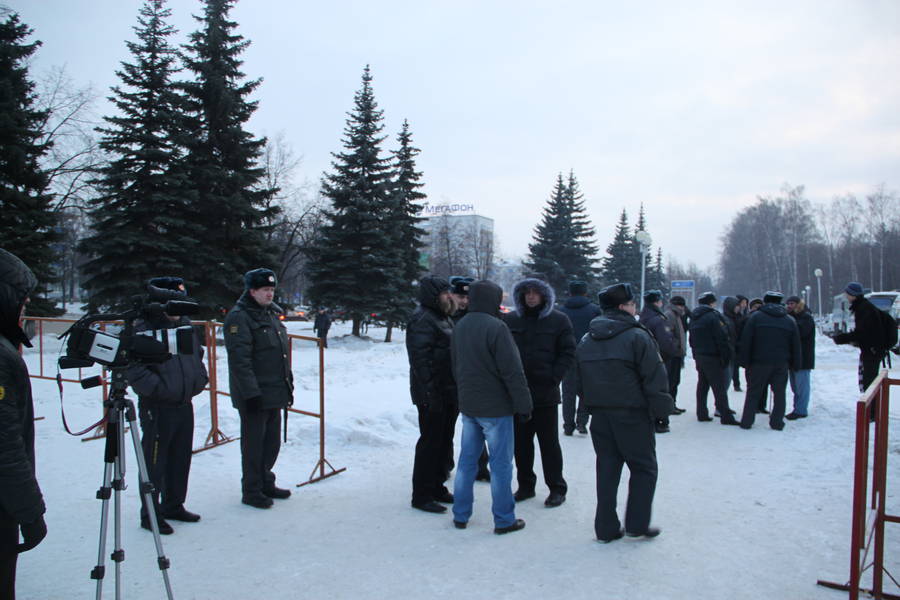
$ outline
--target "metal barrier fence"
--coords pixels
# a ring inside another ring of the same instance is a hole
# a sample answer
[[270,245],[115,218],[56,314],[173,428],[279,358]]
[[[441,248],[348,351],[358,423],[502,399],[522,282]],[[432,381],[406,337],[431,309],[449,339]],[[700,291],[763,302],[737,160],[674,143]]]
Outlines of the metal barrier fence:
[[[213,321],[193,321],[192,325],[205,328],[203,337],[206,350],[206,358],[209,383],[205,390],[209,392],[210,428],[202,446],[193,449],[193,454],[240,439],[227,436],[219,427],[218,406],[219,396],[231,397],[227,388],[220,385],[218,378],[217,360],[218,356],[217,333],[224,325]],[[319,389],[318,412],[308,411],[291,407],[287,411],[319,419],[319,458],[307,481],[297,484],[298,487],[330,477],[346,470],[346,468],[335,469],[325,457],[325,413],[324,344],[320,338],[289,334],[290,348],[289,359],[293,366],[294,340],[316,342],[318,353],[318,385]],[[78,369],[78,379],[64,377],[61,370],[58,380],[55,368],[52,375],[48,375],[45,366],[45,344],[44,339],[48,329],[59,329],[51,333],[61,333],[73,323],[73,319],[33,317],[28,317],[28,321],[35,322],[39,366],[36,373],[31,373],[31,378],[50,380],[68,383],[80,383],[82,378],[82,370]],[[101,368],[101,388],[102,400],[105,405],[108,398],[109,386],[107,369]],[[81,441],[88,441],[105,437],[105,420],[96,427],[91,435],[84,437]],[[101,328],[116,322],[100,323]],[[284,434],[287,440],[287,420],[286,418]],[[326,466],[331,470],[327,473]]]
[[[887,484],[890,388],[900,385],[900,380],[889,378],[887,370],[883,370],[863,394],[856,406],[856,431],[850,557],[850,577],[846,585],[819,579],[818,584],[829,588],[848,591],[850,600],[858,600],[861,592],[877,599],[900,600],[900,595],[884,593],[884,577],[885,573],[900,588],[899,583],[884,566],[885,523],[900,523],[900,516],[887,514],[886,509]],[[866,506],[867,489],[869,484],[869,459],[870,447],[873,455],[871,493],[868,510]],[[860,589],[862,575],[872,568],[872,589]],[[870,415],[874,415],[874,441],[870,445]],[[867,565],[871,551],[872,559]]]

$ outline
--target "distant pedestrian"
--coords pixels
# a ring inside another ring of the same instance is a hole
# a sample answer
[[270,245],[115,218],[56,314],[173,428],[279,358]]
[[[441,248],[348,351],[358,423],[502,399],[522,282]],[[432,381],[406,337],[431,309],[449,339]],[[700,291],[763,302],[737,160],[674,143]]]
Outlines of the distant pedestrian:
[[515,517],[515,502],[511,488],[514,445],[514,415],[521,420],[528,420],[532,411],[531,395],[517,349],[509,330],[499,317],[503,293],[500,287],[488,280],[471,283],[469,312],[460,322],[454,332],[451,345],[452,363],[458,388],[459,406],[463,424],[458,465],[454,485],[453,520],[457,529],[465,529],[473,511],[473,490],[478,458],[487,442],[490,458],[492,509],[495,534],[502,534],[517,531],[525,527],[525,521]]
[[[559,310],[568,316],[573,328],[574,339],[576,344],[587,334],[591,320],[598,316],[602,313],[601,309],[587,297],[588,290],[587,283],[579,280],[574,280],[569,283],[569,297],[562,305]],[[562,400],[563,434],[570,437],[576,429],[580,433],[586,435],[589,415],[582,396],[577,392],[577,371],[574,366],[567,371],[562,383]]]
[[317,312],[314,322],[313,329],[314,333],[322,340],[324,348],[328,348],[328,343],[327,336],[332,323],[332,319],[325,307],[320,307]]
[[447,507],[441,505],[453,503],[454,498],[444,484],[449,477],[448,452],[452,453],[453,435],[458,413],[457,395],[450,357],[450,350],[453,325],[450,316],[455,309],[447,280],[439,277],[427,276],[419,281],[419,305],[407,326],[406,345],[410,368],[410,394],[417,409],[420,435],[416,445],[412,481],[412,507],[431,513],[444,513]]
[[743,325],[745,318],[742,313],[741,302],[740,297],[727,296],[722,303],[722,313],[725,318],[728,325],[729,337],[732,350],[732,358],[726,380],[726,390],[729,383],[732,383],[735,391],[742,391],[740,383],[740,368],[736,356],[736,347]]
[[[644,295],[644,308],[640,315],[640,323],[650,331],[658,345],[660,354],[664,364],[668,364],[670,360],[678,354],[679,348],[672,325],[662,309],[663,305],[662,295],[659,290],[649,290]],[[656,433],[668,433],[670,429],[669,415],[657,417],[655,424]]]
[[721,425],[738,425],[729,406],[726,383],[730,376],[731,348],[729,341],[728,326],[720,312],[715,309],[717,298],[712,292],[705,292],[697,301],[701,304],[692,312],[689,332],[692,351],[698,375],[696,394],[697,409],[697,419],[702,422],[713,420],[708,411],[707,396],[711,387],[715,401],[715,408],[719,412]]
[[[624,536],[654,538],[660,533],[660,529],[650,526],[651,512],[658,472],[655,445],[654,422],[669,415],[675,405],[667,392],[668,386],[666,372],[652,335],[634,319],[636,308],[631,287],[628,283],[609,286],[599,293],[599,301],[604,313],[591,322],[589,334],[580,343],[577,350],[577,364],[580,386],[591,415],[590,429],[596,456],[596,476],[597,504],[594,527],[598,541],[608,543]],[[630,473],[624,531],[616,509],[618,488],[623,468],[627,464]]]
[[803,300],[797,296],[792,296],[787,299],[786,304],[788,312],[794,319],[797,324],[800,338],[802,360],[800,370],[790,370],[790,386],[793,393],[793,410],[784,417],[790,421],[807,417],[811,391],[811,373],[815,366],[815,349],[816,327],[815,320]]
[[687,312],[685,299],[678,295],[670,297],[669,308],[665,314],[672,326],[676,350],[675,354],[665,362],[669,385],[669,393],[675,403],[673,411],[673,415],[683,414],[686,410],[677,406],[677,394],[687,348],[687,330],[684,317]]
[[773,406],[769,419],[770,427],[780,432],[784,427],[784,418],[786,407],[786,388],[790,370],[800,370],[802,361],[799,331],[796,322],[788,316],[785,306],[781,304],[784,296],[779,292],[766,292],[763,307],[753,313],[744,326],[739,344],[739,360],[749,373],[749,382],[740,424],[742,429],[750,429],[770,387],[773,394]]
[[555,294],[549,284],[539,278],[526,278],[515,285],[513,293],[516,309],[504,317],[519,350],[534,405],[531,420],[516,424],[515,454],[518,486],[515,496],[518,502],[535,496],[536,478],[534,471],[534,438],[537,437],[540,448],[544,480],[550,491],[544,506],[557,507],[566,500],[567,484],[563,476],[563,459],[559,439],[559,420],[560,384],[566,373],[573,366],[575,355],[575,342],[570,321],[566,315],[554,308]]

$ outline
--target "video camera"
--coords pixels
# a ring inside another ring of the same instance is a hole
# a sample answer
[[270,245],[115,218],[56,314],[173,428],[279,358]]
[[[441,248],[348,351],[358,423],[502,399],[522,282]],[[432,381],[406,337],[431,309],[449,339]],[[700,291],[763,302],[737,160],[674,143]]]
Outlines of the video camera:
[[[59,367],[64,368],[85,368],[97,363],[112,368],[125,367],[134,362],[145,363],[162,363],[171,357],[170,344],[154,338],[151,331],[145,334],[134,332],[134,321],[139,318],[152,322],[168,316],[186,316],[198,313],[201,306],[187,298],[184,291],[161,288],[152,284],[153,279],[146,287],[148,294],[133,297],[133,308],[127,312],[85,315],[58,338],[68,337],[65,356],[59,358]],[[177,352],[181,354],[193,353],[193,333],[190,325],[174,328]],[[94,324],[120,320],[124,322],[124,326],[118,334],[100,330]]]

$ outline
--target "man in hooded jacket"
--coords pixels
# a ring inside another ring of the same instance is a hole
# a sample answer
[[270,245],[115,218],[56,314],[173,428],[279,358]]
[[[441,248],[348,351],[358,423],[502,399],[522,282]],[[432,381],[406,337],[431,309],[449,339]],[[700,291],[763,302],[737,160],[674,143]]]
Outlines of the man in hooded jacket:
[[256,508],[267,509],[273,507],[273,499],[287,499],[291,494],[290,490],[276,487],[273,469],[280,450],[281,412],[293,403],[293,377],[290,365],[290,344],[285,326],[279,318],[283,311],[273,300],[277,282],[273,271],[260,267],[244,274],[245,291],[226,317],[223,328],[228,359],[230,389],[232,404],[239,412],[241,423],[242,503]]
[[729,370],[732,358],[732,351],[728,336],[728,327],[722,315],[714,308],[718,298],[711,292],[705,292],[698,300],[700,305],[692,311],[689,329],[690,342],[698,375],[697,390],[697,420],[702,421],[712,421],[708,411],[707,396],[711,387],[715,401],[715,407],[719,414],[722,425],[739,425],[729,408],[726,383],[731,374]]
[[[32,346],[19,324],[30,295],[36,285],[36,278],[20,258],[0,248],[0,598],[15,598],[16,556],[37,546],[46,535],[47,529],[43,516],[46,510],[41,491],[35,475],[34,426],[34,411],[29,374],[25,363],[18,351],[18,345]],[[19,543],[20,530],[24,542]]]
[[[636,308],[630,284],[612,284],[599,293],[599,300],[604,314],[591,322],[589,333],[578,346],[576,367],[579,372],[579,382],[591,415],[590,431],[596,454],[597,504],[594,527],[598,541],[608,543],[624,536],[653,538],[659,534],[659,529],[650,527],[651,510],[658,472],[655,448],[654,422],[672,413],[675,404],[668,392],[668,379],[657,345],[650,333],[634,319]],[[624,532],[616,511],[617,491],[624,464],[629,466],[630,477]]]
[[[569,297],[559,310],[568,316],[571,323],[576,344],[581,340],[588,331],[590,322],[602,312],[598,305],[590,301],[587,295],[587,284],[582,281],[576,280],[569,283]],[[577,375],[576,369],[570,368],[567,372],[562,383],[562,403],[563,431],[565,435],[571,436],[574,430],[586,435],[589,415],[582,397],[578,394]]]
[[770,428],[779,431],[783,430],[786,402],[786,390],[790,369],[799,370],[802,365],[802,355],[799,332],[796,322],[788,314],[785,306],[781,304],[784,295],[779,292],[770,291],[765,294],[763,306],[752,314],[744,325],[739,343],[739,361],[749,372],[749,382],[740,424],[742,429],[750,429],[753,425],[758,408],[771,387],[773,394],[773,407],[769,416]]
[[544,503],[548,507],[557,507],[565,501],[568,486],[563,476],[563,461],[558,432],[558,405],[560,401],[559,386],[566,373],[574,364],[575,344],[571,323],[566,315],[554,308],[555,294],[551,286],[541,279],[532,277],[515,284],[513,293],[516,310],[505,315],[504,319],[514,338],[522,360],[534,407],[531,420],[516,423],[515,452],[518,486],[515,498],[519,501],[534,497],[537,479],[534,470],[534,436],[538,438],[545,482],[551,492]]
[[456,307],[450,295],[450,286],[447,280],[439,277],[426,276],[419,281],[419,305],[407,325],[406,346],[410,368],[410,394],[418,412],[420,436],[416,446],[412,482],[412,507],[431,513],[443,513],[447,508],[439,503],[453,503],[453,496],[444,485],[449,476],[448,458],[453,453],[453,435],[458,412],[456,389],[450,357],[450,348],[453,326],[451,317]]

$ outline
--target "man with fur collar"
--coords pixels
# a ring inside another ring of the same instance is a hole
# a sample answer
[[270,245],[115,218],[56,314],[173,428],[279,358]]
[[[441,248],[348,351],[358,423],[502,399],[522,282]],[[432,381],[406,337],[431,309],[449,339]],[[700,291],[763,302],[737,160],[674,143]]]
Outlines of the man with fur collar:
[[516,310],[505,315],[504,319],[510,329],[519,351],[533,401],[533,411],[531,420],[517,422],[515,429],[515,460],[517,469],[518,489],[515,495],[516,502],[535,497],[536,477],[534,470],[534,436],[538,438],[545,482],[551,492],[544,503],[548,507],[560,506],[566,499],[567,485],[563,475],[563,463],[558,431],[560,394],[559,385],[575,360],[575,341],[571,322],[565,314],[554,308],[555,294],[551,286],[538,277],[529,277],[516,284],[513,293]]

